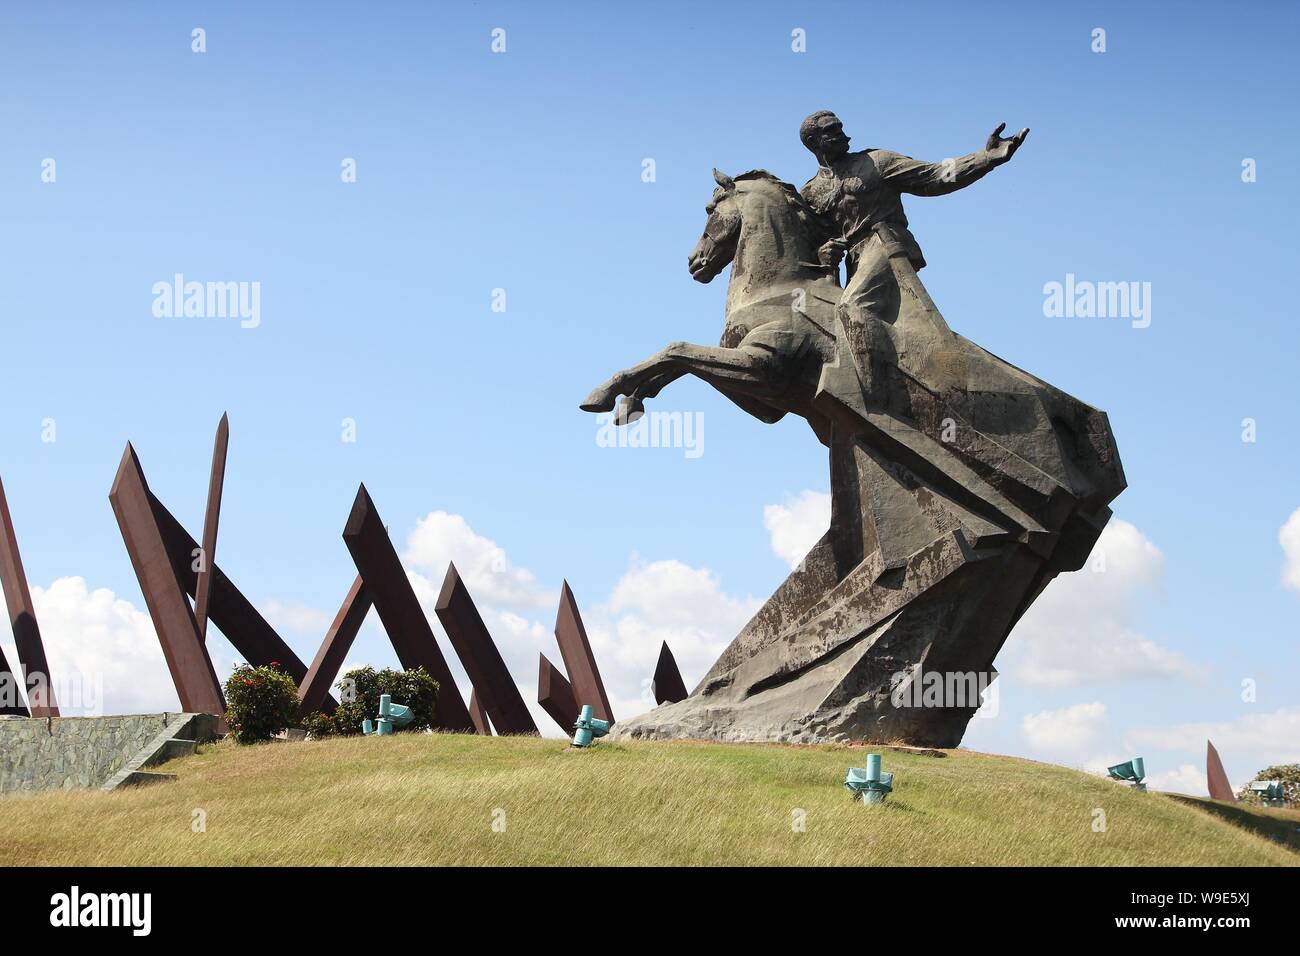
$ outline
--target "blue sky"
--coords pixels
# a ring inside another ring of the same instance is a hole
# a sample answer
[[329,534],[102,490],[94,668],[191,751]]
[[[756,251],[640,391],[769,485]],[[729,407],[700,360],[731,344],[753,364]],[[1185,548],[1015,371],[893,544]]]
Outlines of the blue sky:
[[[339,536],[358,483],[365,480],[412,570],[438,585],[447,557],[484,568],[469,579],[523,688],[532,688],[562,576],[572,583],[629,710],[666,635],[693,683],[755,605],[789,572],[773,545],[773,528],[806,535],[827,485],[825,454],[801,421],[762,426],[695,381],[674,383],[654,408],[703,414],[704,450],[598,448],[596,422],[576,405],[594,385],[673,340],[717,341],[726,284],[691,282],[684,262],[702,227],[712,169],[766,168],[799,185],[816,170],[796,131],[813,108],[835,108],[856,142],[935,160],[977,149],[998,121],[1033,129],[1016,160],[960,194],[906,203],[930,265],[922,278],[956,331],[1110,414],[1128,477],[1105,581],[1060,581],[1007,645],[999,717],[973,724],[968,746],[1089,766],[1143,747],[1151,770],[1194,790],[1208,732],[1236,781],[1269,762],[1300,759],[1296,591],[1285,588],[1279,530],[1299,505],[1294,372],[1300,338],[1293,316],[1296,8],[1289,4],[971,4],[927,2],[906,5],[318,4],[184,3],[7,5],[0,15],[4,301],[0,465],[30,579],[48,605],[50,654],[109,675],[109,704],[174,707],[155,646],[139,635],[143,603],[106,497],[124,442],[134,442],[155,492],[197,534],[215,424],[228,410],[233,434],[217,560],[308,659],[355,572]],[[1151,323],[1043,317],[1043,286],[1070,273],[1087,280],[1151,282]],[[198,281],[260,282],[260,324],[154,316],[152,286],[178,273]],[[351,657],[386,664],[393,656],[372,620]],[[492,29],[506,30],[506,53],[490,52]],[[207,52],[191,52],[193,28],[205,29]],[[356,159],[357,182],[341,181],[343,159]],[[506,289],[506,312],[492,312],[492,289]],[[806,30],[806,53],[791,51],[793,29]],[[1242,442],[1242,419],[1255,420],[1258,440]],[[341,441],[343,419],[356,421],[357,441]],[[1244,159],[1256,160],[1257,182],[1242,182]],[[1096,27],[1106,30],[1106,52],[1091,52]],[[1241,700],[1241,681],[1256,681],[1255,702]],[[56,182],[41,182],[45,159],[55,159]],[[1081,661],[1078,647],[1110,649]]]

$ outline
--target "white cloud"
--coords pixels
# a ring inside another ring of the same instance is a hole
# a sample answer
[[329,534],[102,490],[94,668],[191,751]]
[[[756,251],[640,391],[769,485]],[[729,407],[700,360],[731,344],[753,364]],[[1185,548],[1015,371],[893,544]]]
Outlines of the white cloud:
[[1153,749],[1204,753],[1206,740],[1212,740],[1225,762],[1231,761],[1237,766],[1247,763],[1257,764],[1260,770],[1266,765],[1300,762],[1300,705],[1261,713],[1251,713],[1226,721],[1190,722],[1173,726],[1135,728],[1126,735],[1126,744],[1132,750]]
[[[149,615],[104,587],[91,591],[82,577],[62,577],[46,588],[32,586],[32,599],[60,710],[63,715],[141,713],[179,710],[179,702]],[[7,642],[6,657],[17,667],[11,642]]]
[[1294,590],[1300,591],[1300,508],[1290,515],[1279,531],[1279,539],[1285,558],[1282,574],[1282,581],[1285,587]]
[[333,615],[320,609],[311,607],[295,601],[282,602],[277,600],[269,600],[259,609],[264,617],[276,630],[303,633],[323,638],[333,620]]
[[1048,710],[1025,715],[1022,720],[1022,734],[1031,747],[1044,754],[1060,759],[1076,756],[1095,745],[1105,728],[1107,717],[1107,708],[1102,702],[1089,702],[1055,710]]
[[804,489],[799,495],[787,498],[785,503],[765,506],[763,515],[764,527],[769,533],[773,551],[793,568],[797,567],[809,551],[829,528],[831,513],[831,495]]
[[1163,572],[1163,554],[1134,525],[1116,519],[1105,528],[1086,567],[1078,571],[1059,575],[1043,592],[1011,634],[1006,646],[1005,667],[1018,678],[1033,686],[1062,688],[1090,682],[1152,678],[1193,679],[1201,675],[1182,655],[1147,638],[1137,629],[1142,600],[1157,592]]
[[512,565],[507,558],[504,550],[493,541],[475,533],[462,516],[436,510],[422,518],[407,539],[407,548],[402,558],[408,568],[424,573],[436,588],[440,588],[449,564],[454,561],[461,577],[476,600],[505,606],[542,608],[554,604],[556,596],[541,589],[531,571]]
[[594,606],[584,617],[591,643],[612,698],[617,716],[629,717],[655,706],[647,691],[663,641],[669,644],[688,689],[698,682],[726,646],[762,604],[752,597],[736,598],[725,593],[716,574],[705,568],[694,568],[674,559],[645,562],[635,557],[606,602]]
[[1156,773],[1147,777],[1145,781],[1149,789],[1161,791],[1179,793],[1205,797],[1208,793],[1208,782],[1203,768],[1199,769],[1193,765],[1184,763],[1176,769]]

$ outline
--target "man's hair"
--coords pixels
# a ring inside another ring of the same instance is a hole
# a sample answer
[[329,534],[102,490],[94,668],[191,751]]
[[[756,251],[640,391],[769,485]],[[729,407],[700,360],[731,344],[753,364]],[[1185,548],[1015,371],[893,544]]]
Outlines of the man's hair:
[[805,118],[801,124],[799,133],[801,141],[806,148],[815,152],[815,146],[814,139],[818,132],[817,121],[826,116],[836,116],[831,110],[818,110]]

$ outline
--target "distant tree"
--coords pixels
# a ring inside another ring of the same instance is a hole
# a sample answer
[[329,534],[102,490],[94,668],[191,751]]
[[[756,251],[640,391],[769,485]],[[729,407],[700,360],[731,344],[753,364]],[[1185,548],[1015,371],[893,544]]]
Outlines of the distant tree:
[[[1285,801],[1293,807],[1300,802],[1300,764],[1269,766],[1258,773],[1251,782],[1277,780],[1282,782]],[[1249,790],[1249,784],[1238,793],[1238,799],[1243,802],[1255,805],[1262,805],[1262,800],[1258,794]]]

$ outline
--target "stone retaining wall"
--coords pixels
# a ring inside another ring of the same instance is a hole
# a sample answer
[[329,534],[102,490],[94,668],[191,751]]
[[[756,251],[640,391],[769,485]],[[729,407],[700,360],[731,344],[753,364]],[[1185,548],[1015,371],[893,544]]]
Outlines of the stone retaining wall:
[[147,714],[97,717],[35,718],[0,718],[0,793],[94,787],[102,785],[163,730],[180,720],[181,714]]

